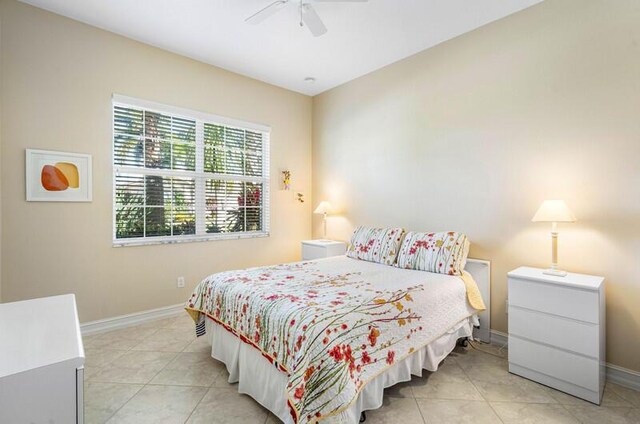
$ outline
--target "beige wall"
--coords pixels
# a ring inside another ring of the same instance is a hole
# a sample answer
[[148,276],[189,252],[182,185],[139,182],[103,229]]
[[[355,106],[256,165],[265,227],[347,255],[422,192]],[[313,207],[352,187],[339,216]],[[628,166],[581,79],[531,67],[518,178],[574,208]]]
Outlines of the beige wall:
[[[314,98],[313,173],[314,204],[326,198],[343,210],[341,216],[329,219],[329,236],[346,240],[355,224],[387,226],[401,225],[414,230],[459,230],[467,233],[473,242],[471,256],[492,260],[492,328],[507,332],[505,309],[507,271],[521,265],[548,266],[550,253],[549,227],[529,222],[543,198],[565,198],[580,221],[560,227],[560,264],[569,270],[606,276],[608,362],[640,371],[640,196],[640,3],[636,0],[547,0],[546,2],[346,84]],[[314,235],[321,235],[321,219],[314,217]]]
[[[295,201],[292,193],[278,190],[278,173],[281,168],[291,168],[294,188],[311,195],[311,98],[190,60],[11,0],[1,0],[2,74],[1,166],[2,174],[2,301],[9,301],[71,292],[76,293],[81,322],[175,304],[186,300],[191,288],[205,276],[221,270],[299,259],[299,241],[309,237],[311,232],[311,203],[302,205]],[[269,238],[138,247],[112,248],[111,93],[116,93],[259,123],[271,124],[272,234]],[[93,155],[93,202],[72,204],[26,202],[24,180],[25,147],[88,153]],[[187,288],[176,289],[176,277],[186,276]]]

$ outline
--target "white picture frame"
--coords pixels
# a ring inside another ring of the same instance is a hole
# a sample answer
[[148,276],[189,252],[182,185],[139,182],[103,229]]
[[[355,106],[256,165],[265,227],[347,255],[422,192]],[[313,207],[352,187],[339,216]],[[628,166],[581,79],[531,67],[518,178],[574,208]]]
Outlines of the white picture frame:
[[25,162],[26,180],[26,201],[55,202],[92,202],[92,156],[87,154],[74,153],[44,150],[26,149]]

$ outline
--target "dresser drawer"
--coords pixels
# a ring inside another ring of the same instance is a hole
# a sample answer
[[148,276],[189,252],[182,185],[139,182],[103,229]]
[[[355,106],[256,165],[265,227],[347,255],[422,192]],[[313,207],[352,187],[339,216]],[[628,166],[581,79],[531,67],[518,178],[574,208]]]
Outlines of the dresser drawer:
[[573,384],[597,392],[599,388],[599,362],[595,360],[521,339],[514,335],[509,336],[509,362]]
[[510,304],[509,311],[509,334],[576,352],[596,359],[599,355],[599,325],[564,318],[524,309]]
[[511,277],[508,281],[509,299],[510,305],[516,306],[596,324],[599,324],[599,297],[598,292],[567,287]]

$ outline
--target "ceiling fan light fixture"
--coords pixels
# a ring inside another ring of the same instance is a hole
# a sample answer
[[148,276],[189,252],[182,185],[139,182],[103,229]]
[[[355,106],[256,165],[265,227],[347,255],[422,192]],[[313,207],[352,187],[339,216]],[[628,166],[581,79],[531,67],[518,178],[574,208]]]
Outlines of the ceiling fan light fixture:
[[369,0],[280,0],[275,0],[244,20],[247,23],[255,25],[260,23],[284,8],[287,5],[294,2],[299,4],[300,18],[299,25],[302,27],[306,26],[314,37],[318,37],[326,33],[327,29],[322,20],[313,7],[311,3],[316,2],[328,3],[331,2],[335,3],[352,2],[366,2]]
[[284,8],[290,0],[276,0],[269,4],[252,15],[245,19],[245,22],[253,25],[257,25]]
[[315,9],[311,4],[301,2],[300,6],[301,16],[301,20],[314,37],[318,37],[326,33],[327,29],[320,17],[317,13]]

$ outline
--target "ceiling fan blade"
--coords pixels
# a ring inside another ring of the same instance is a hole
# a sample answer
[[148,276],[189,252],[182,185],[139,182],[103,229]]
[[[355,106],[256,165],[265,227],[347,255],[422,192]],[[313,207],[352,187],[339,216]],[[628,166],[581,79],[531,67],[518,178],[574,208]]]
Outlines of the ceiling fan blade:
[[262,22],[282,9],[287,4],[289,0],[276,0],[254,14],[245,19],[245,22],[255,25]]
[[302,8],[301,13],[302,20],[313,36],[317,37],[322,35],[326,33],[327,29],[319,16],[313,7],[309,4],[302,3],[301,8]]

